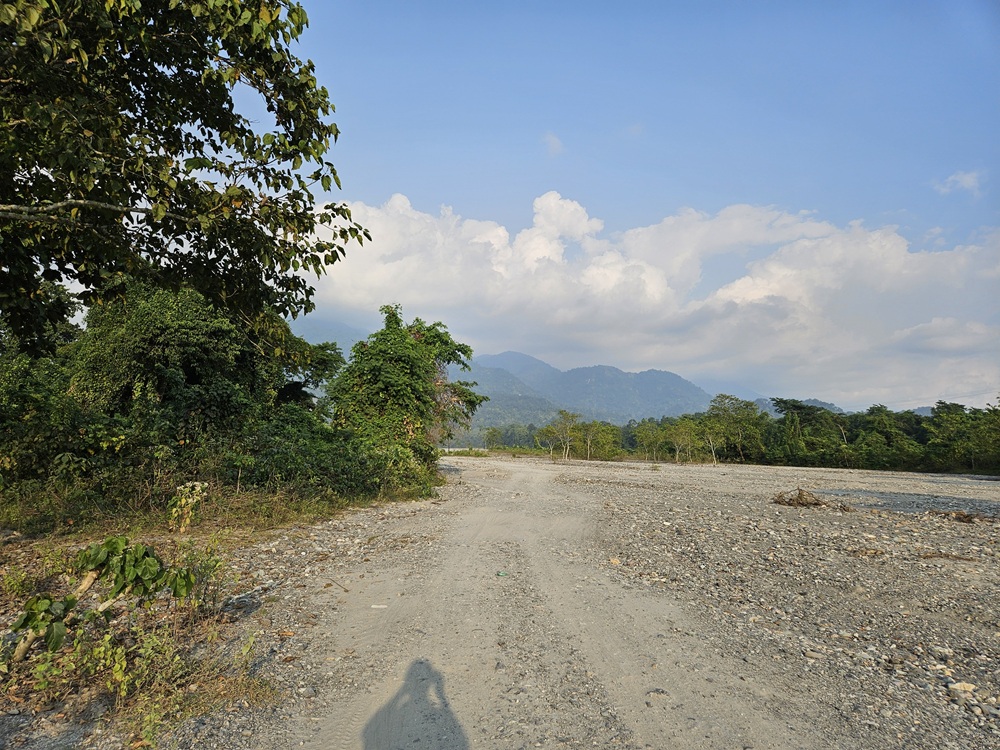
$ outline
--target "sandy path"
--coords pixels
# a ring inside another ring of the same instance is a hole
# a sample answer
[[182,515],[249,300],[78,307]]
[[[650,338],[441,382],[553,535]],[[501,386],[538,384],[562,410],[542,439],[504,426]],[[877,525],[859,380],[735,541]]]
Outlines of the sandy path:
[[548,462],[509,463],[451,460],[464,471],[447,513],[417,520],[410,533],[435,537],[433,552],[374,562],[351,578],[351,594],[337,596],[337,612],[315,624],[336,640],[336,678],[357,685],[298,723],[295,739],[307,747],[347,749],[510,747],[789,748],[826,746],[820,728],[831,721],[820,705],[796,706],[750,676],[737,656],[726,656],[699,635],[698,623],[677,601],[616,582],[577,550],[590,548],[605,510],[597,497],[556,482],[563,469]]

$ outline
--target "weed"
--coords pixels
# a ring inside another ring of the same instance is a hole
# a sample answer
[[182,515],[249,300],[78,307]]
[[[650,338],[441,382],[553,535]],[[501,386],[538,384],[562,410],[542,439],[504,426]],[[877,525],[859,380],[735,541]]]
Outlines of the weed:
[[186,608],[192,618],[198,611],[213,610],[217,609],[223,582],[223,561],[217,554],[218,540],[214,535],[203,548],[192,542],[184,543],[178,548],[179,565],[191,574],[193,583],[190,590],[178,603],[179,608]]
[[24,598],[33,592],[36,582],[34,578],[30,577],[23,569],[13,569],[8,571],[0,581],[0,591],[9,598]]
[[207,482],[190,481],[178,487],[176,493],[168,504],[169,518],[169,528],[180,533],[186,533],[192,524],[199,505],[203,503],[206,495]]

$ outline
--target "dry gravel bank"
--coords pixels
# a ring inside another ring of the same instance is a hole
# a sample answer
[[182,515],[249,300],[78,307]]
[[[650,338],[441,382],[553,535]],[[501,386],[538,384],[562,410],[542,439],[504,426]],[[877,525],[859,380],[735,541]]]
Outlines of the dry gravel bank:
[[[238,551],[229,562],[243,590],[227,605],[237,624],[227,637],[234,647],[255,633],[254,669],[268,678],[282,698],[265,710],[238,702],[215,714],[188,721],[164,741],[165,746],[219,748],[383,748],[399,746],[450,748],[609,747],[632,748],[994,748],[1000,745],[1000,548],[1000,483],[979,478],[768,467],[571,463],[526,459],[445,457],[449,482],[437,500],[358,510],[323,524],[284,531]],[[11,747],[122,747],[98,724],[21,714],[7,716],[0,728]],[[801,487],[828,504],[801,508],[775,505],[774,496]]]

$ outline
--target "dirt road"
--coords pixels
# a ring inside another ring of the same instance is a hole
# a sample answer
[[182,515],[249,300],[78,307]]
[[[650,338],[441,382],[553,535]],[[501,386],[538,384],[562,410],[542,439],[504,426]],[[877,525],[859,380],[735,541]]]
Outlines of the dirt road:
[[[220,710],[187,719],[161,739],[160,747],[244,750],[302,747],[326,750],[569,748],[690,749],[794,748],[996,750],[1000,743],[1000,482],[987,478],[752,466],[719,466],[445,457],[448,480],[437,499],[353,509],[328,521],[274,531],[227,551],[225,622],[210,657],[264,679],[274,703],[237,695]],[[103,704],[96,700],[77,709],[11,707],[0,715],[0,746],[33,750],[64,748],[119,750],[137,745],[101,720]],[[777,495],[814,502],[796,508],[773,503]]]
[[[786,469],[559,464],[538,460],[447,458],[450,481],[437,504],[383,525],[368,540],[353,540],[361,551],[376,538],[394,540],[377,555],[360,552],[336,570],[312,569],[307,639],[286,644],[273,657],[298,667],[294,701],[265,724],[244,731],[243,746],[359,750],[565,747],[638,748],[984,748],[1000,746],[996,704],[1000,643],[996,523],[963,524],[937,515],[916,531],[939,554],[924,565],[885,567],[894,580],[880,593],[866,577],[909,545],[900,525],[916,516],[838,504],[884,500],[878,477],[891,477],[893,494],[915,503],[922,498],[996,509],[998,484],[955,478],[946,489],[915,475],[874,475]],[[912,569],[916,591],[928,585],[923,574],[964,587],[951,611],[923,614],[899,576]],[[770,503],[773,492],[809,485],[833,504],[819,509],[781,508]],[[808,575],[792,574],[801,559],[816,561]]]

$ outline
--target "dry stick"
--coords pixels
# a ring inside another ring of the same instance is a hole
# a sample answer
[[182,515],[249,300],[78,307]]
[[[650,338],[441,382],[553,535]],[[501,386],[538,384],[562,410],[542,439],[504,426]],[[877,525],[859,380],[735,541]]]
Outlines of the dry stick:
[[12,658],[13,662],[16,663],[23,661],[29,649],[38,636],[37,631],[29,630],[18,644]]

